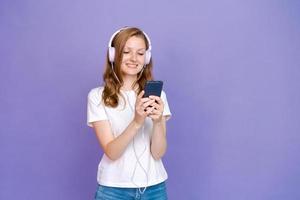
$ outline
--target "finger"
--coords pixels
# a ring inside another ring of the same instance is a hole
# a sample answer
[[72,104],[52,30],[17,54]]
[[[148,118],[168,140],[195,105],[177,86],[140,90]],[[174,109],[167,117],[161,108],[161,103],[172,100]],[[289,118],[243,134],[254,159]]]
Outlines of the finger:
[[150,100],[148,101],[144,103],[143,102],[143,107],[146,108],[154,103],[155,100]]
[[140,108],[144,108],[143,104],[151,99],[147,98],[141,98],[143,99],[139,99],[141,100],[137,102],[136,106]]
[[141,102],[144,102],[142,103],[149,101],[151,99],[147,97],[143,98],[142,97]]
[[160,109],[161,106],[157,103],[155,101],[150,105],[156,108],[154,109]]
[[139,107],[143,107],[143,104],[151,99],[147,98],[140,98],[142,99],[137,99],[136,106]]
[[162,112],[159,110],[153,109],[152,113],[150,114],[155,115],[162,115]]
[[142,90],[137,97],[138,99],[142,99],[143,96],[145,92],[143,91],[145,90]]
[[136,99],[136,105],[140,104],[144,91],[141,91],[138,95]]
[[164,107],[163,106],[158,104],[154,102],[154,103],[150,105],[153,106],[155,109],[156,110],[162,113],[164,109]]
[[154,109],[151,114],[153,115],[160,116],[162,115],[162,112],[158,110],[156,110]]
[[153,99],[157,101],[158,103],[159,104],[163,104],[163,102],[161,98],[160,97],[151,95],[151,96],[148,97],[151,99]]
[[151,115],[153,112],[154,108],[153,107],[150,107],[146,108],[146,111],[147,115]]
[[149,109],[152,113],[153,110],[155,110],[155,108],[151,106],[149,106],[145,108],[146,113]]

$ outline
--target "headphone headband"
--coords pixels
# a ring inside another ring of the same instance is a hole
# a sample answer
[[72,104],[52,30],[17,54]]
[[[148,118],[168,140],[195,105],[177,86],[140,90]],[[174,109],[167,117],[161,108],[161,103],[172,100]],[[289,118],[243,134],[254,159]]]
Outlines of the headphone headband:
[[[124,30],[131,28],[134,28],[132,27],[124,27],[120,29],[115,32],[114,32],[109,41],[108,48],[111,48],[112,46],[113,39],[114,39],[117,34]],[[143,31],[142,32],[146,38],[148,43],[148,48],[147,50],[151,51],[152,48],[150,39],[148,35]]]

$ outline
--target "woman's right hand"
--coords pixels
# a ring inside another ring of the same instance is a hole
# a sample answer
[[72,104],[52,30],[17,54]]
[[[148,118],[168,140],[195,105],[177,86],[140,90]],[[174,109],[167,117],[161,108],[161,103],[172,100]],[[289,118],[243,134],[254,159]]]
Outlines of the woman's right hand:
[[135,115],[134,120],[138,125],[142,125],[143,124],[146,117],[150,114],[151,114],[154,108],[155,107],[147,107],[150,105],[153,103],[154,103],[155,100],[153,100],[147,97],[143,98],[144,92],[145,91],[141,91],[139,95],[137,97],[135,105]]

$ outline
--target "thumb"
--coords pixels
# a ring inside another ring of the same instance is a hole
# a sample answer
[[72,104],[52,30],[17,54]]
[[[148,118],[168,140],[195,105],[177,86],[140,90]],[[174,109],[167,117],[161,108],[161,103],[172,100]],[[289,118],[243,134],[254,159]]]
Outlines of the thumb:
[[144,91],[143,89],[139,94],[138,97],[140,100],[142,98],[145,92]]

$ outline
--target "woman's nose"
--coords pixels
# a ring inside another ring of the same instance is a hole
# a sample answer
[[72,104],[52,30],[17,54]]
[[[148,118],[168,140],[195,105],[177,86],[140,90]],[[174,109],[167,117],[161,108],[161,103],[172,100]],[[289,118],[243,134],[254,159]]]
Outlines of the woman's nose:
[[131,53],[130,58],[131,60],[136,61],[136,54],[135,53]]

